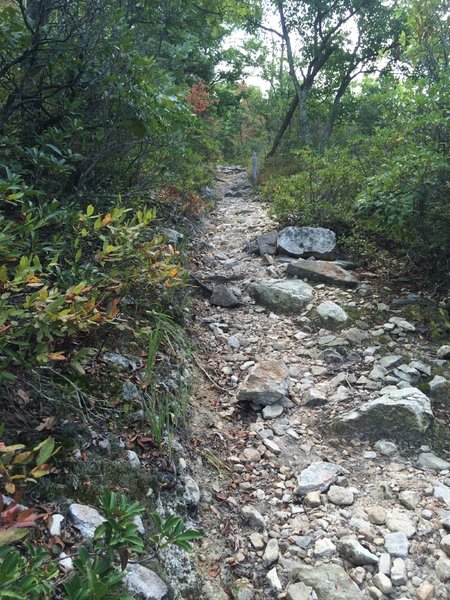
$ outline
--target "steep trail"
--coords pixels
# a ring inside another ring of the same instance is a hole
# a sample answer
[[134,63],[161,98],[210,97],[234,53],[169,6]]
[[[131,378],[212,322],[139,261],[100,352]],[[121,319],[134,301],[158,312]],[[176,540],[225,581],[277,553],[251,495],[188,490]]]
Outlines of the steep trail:
[[[191,272],[210,289],[223,283],[241,302],[236,308],[213,306],[207,297],[194,300],[192,337],[197,347],[198,370],[190,414],[192,471],[202,491],[198,517],[205,536],[197,557],[205,584],[205,598],[219,600],[231,597],[243,600],[274,598],[330,600],[368,598],[384,598],[429,600],[450,598],[450,536],[450,464],[438,460],[428,447],[412,441],[398,444],[337,437],[329,429],[334,418],[387,392],[420,385],[424,390],[437,372],[446,372],[448,361],[436,359],[436,348],[421,339],[414,326],[389,308],[376,293],[361,296],[363,292],[314,283],[313,298],[296,314],[284,315],[256,305],[247,293],[251,283],[284,278],[288,258],[267,259],[245,253],[245,241],[274,228],[264,206],[257,199],[244,172],[236,167],[219,170],[216,191],[219,200],[191,254]],[[269,419],[236,397],[253,365],[269,360],[282,361],[289,371],[289,392],[282,413]],[[348,313],[348,320],[337,332],[324,327],[311,315],[323,300],[333,300]],[[300,496],[298,476],[313,463],[318,463],[318,480],[303,478],[304,490]]]

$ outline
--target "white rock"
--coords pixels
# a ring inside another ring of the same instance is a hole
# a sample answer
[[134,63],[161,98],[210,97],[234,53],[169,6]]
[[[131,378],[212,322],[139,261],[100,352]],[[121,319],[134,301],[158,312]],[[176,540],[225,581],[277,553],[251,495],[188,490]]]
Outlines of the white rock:
[[407,514],[401,511],[394,509],[388,513],[386,521],[386,525],[388,529],[392,532],[403,532],[410,539],[416,532],[416,528]]
[[314,555],[318,558],[322,558],[329,557],[335,554],[336,550],[336,547],[330,539],[324,538],[325,539],[320,539],[315,542],[314,549]]
[[431,452],[424,452],[419,455],[418,461],[418,465],[425,468],[434,470],[439,471],[443,470],[450,469],[450,463],[440,458]]
[[127,450],[127,456],[130,464],[132,468],[139,468],[141,465],[140,460],[138,456],[135,452],[131,450]]
[[264,567],[269,567],[278,560],[279,554],[279,546],[277,538],[271,538],[267,544],[263,555],[262,562]]
[[283,588],[277,573],[276,567],[275,567],[269,571],[266,575],[266,579],[269,585],[272,590],[277,592],[281,592]]
[[60,536],[61,534],[61,525],[64,520],[64,516],[56,513],[52,515],[49,518],[47,523],[50,535],[55,536]]
[[342,555],[354,566],[373,565],[377,564],[379,560],[377,556],[364,547],[361,543],[354,539],[349,538],[347,539],[342,539],[339,544],[339,548]]
[[450,345],[442,345],[438,350],[436,354],[437,358],[445,360],[449,360],[450,358]]
[[259,529],[265,529],[265,520],[263,516],[253,507],[247,505],[242,508],[241,513],[245,521],[247,521],[250,525]]
[[409,548],[410,544],[407,537],[404,532],[399,531],[385,534],[385,547],[390,555],[396,557],[405,558],[408,556]]
[[131,591],[140,595],[145,600],[163,600],[168,597],[168,587],[160,577],[154,572],[147,568],[137,564],[133,564],[129,563],[126,569],[126,576],[124,582],[127,588]]
[[407,584],[407,579],[406,566],[404,560],[400,558],[394,558],[391,571],[391,581],[394,586],[399,586]]
[[82,536],[88,539],[93,539],[96,528],[104,522],[105,520],[95,508],[86,505],[76,504],[69,505],[69,515],[74,525],[80,532]]
[[305,495],[311,491],[327,491],[330,486],[336,481],[338,476],[343,471],[340,465],[328,462],[315,462],[302,471],[298,477],[298,484],[297,495]]
[[325,321],[333,321],[337,323],[343,323],[347,321],[348,317],[345,311],[337,304],[331,301],[324,301],[318,305],[317,310],[318,315]]
[[354,493],[349,488],[345,488],[340,486],[332,485],[328,491],[327,496],[330,502],[338,506],[351,506],[354,502]]
[[389,595],[392,591],[393,587],[390,579],[384,574],[379,573],[374,576],[372,580],[374,585],[384,594]]

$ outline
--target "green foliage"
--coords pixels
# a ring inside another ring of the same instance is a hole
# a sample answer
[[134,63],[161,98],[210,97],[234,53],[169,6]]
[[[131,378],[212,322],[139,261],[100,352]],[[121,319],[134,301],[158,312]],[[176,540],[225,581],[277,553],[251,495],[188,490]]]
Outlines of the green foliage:
[[53,438],[49,437],[30,450],[27,450],[23,444],[6,445],[0,441],[0,485],[7,494],[14,495],[21,487],[25,487],[50,473],[50,467],[47,461],[57,453],[60,448],[55,448],[55,443]]
[[294,152],[296,173],[288,176],[280,176],[269,179],[262,187],[263,199],[269,202],[272,214],[282,222],[304,226],[319,226],[328,227],[340,233],[348,232],[354,222],[354,200],[362,185],[362,180],[357,160],[346,152],[331,150],[322,155],[309,148]]
[[30,544],[25,544],[26,556],[17,549],[12,547],[0,547],[0,599],[29,600],[41,600],[53,597],[54,589],[54,581],[58,574],[58,566],[54,561],[49,563],[49,556],[46,550],[34,547]]
[[128,502],[125,496],[117,496],[117,494],[109,490],[104,489],[100,504],[107,520],[96,529],[94,539],[97,543],[97,547],[104,550],[107,555],[112,559],[114,556],[114,552],[118,552],[124,565],[124,552],[132,552],[139,553],[143,552],[144,545],[135,522],[135,518],[141,515],[145,511],[140,507],[138,502]]
[[150,515],[153,521],[155,528],[155,532],[148,538],[158,549],[162,549],[172,544],[177,546],[187,551],[192,551],[191,541],[200,539],[204,536],[199,531],[191,529],[186,529],[183,519],[179,516],[173,515],[164,520],[155,512]]

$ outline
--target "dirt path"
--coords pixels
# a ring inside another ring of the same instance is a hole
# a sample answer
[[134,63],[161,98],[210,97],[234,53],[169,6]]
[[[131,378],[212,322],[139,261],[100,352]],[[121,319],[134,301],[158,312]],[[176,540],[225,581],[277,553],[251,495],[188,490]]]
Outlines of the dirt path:
[[[284,278],[288,258],[264,258],[244,252],[245,241],[274,228],[264,207],[257,200],[243,171],[230,168],[219,171],[216,192],[220,199],[192,255],[192,271],[208,288],[224,284],[241,303],[235,308],[213,306],[207,297],[195,300],[193,337],[198,349],[198,376],[191,407],[193,474],[202,491],[199,519],[206,536],[198,557],[205,582],[204,597],[213,600],[232,597],[241,600],[272,598],[335,600],[366,598],[439,599],[450,598],[449,521],[450,512],[449,463],[439,463],[428,447],[412,443],[391,443],[338,438],[328,429],[334,418],[383,394],[419,385],[425,390],[436,373],[442,373],[449,363],[436,358],[436,349],[422,340],[411,323],[401,325],[402,314],[394,311],[371,289],[350,290],[315,283],[312,299],[296,314],[287,315],[256,305],[247,293],[251,283]],[[280,407],[266,409],[266,415],[236,398],[253,366],[268,360],[282,361],[289,373],[289,390]],[[335,302],[347,312],[348,320],[338,328],[321,325],[314,310],[323,300]],[[316,462],[315,473],[303,471]],[[383,439],[383,424],[377,437]]]

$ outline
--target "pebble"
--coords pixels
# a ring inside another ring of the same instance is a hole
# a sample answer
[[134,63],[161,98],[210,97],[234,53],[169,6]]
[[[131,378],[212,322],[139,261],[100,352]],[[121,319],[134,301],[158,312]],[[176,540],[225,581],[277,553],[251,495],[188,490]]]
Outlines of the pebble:
[[377,505],[372,505],[367,511],[367,517],[369,522],[376,525],[383,525],[386,521],[386,513],[385,509],[381,506]]
[[392,592],[393,587],[390,579],[386,575],[382,573],[378,573],[373,577],[372,582],[383,594],[388,595]]
[[341,553],[353,566],[373,565],[377,564],[379,560],[377,556],[364,547],[361,543],[354,539],[345,539],[340,541],[339,548]]
[[391,581],[394,586],[401,586],[407,584],[407,579],[406,566],[404,560],[401,558],[395,558],[392,565],[391,572]]
[[283,588],[277,573],[276,567],[275,567],[269,571],[266,575],[266,579],[271,589],[272,590],[276,592],[281,592]]
[[324,538],[325,539],[320,539],[315,542],[314,549],[314,555],[318,558],[323,558],[333,556],[336,552],[336,547],[330,539]]
[[408,556],[410,543],[405,533],[399,531],[395,532],[389,533],[385,535],[385,547],[389,554],[394,557],[406,558]]
[[272,538],[268,542],[263,555],[262,562],[264,567],[268,567],[278,560],[279,554],[279,548],[278,539]]
[[327,496],[330,502],[338,506],[351,506],[354,502],[354,493],[348,488],[347,488],[334,485],[330,487]]

